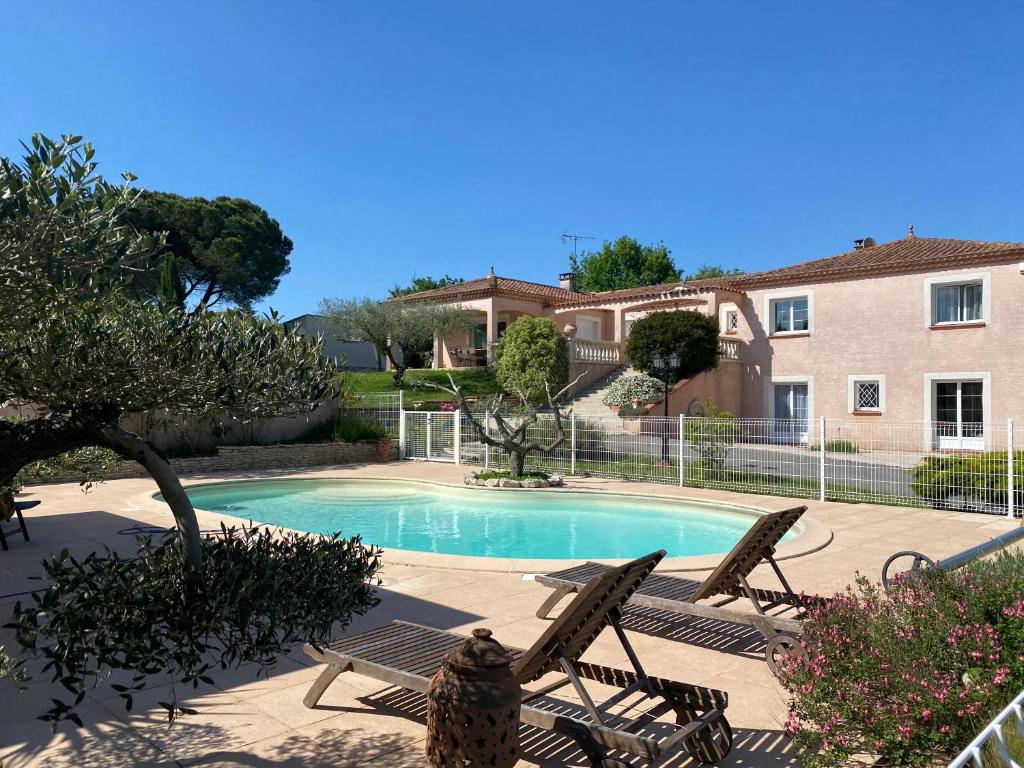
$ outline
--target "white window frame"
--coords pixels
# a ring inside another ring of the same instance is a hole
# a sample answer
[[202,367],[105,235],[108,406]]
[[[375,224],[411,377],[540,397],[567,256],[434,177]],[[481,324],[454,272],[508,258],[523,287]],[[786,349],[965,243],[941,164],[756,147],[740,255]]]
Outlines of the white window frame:
[[[737,305],[731,302],[726,302],[721,305],[719,309],[719,319],[720,333],[723,335],[738,335],[739,331],[739,321],[742,316]],[[728,317],[730,313],[735,313],[737,317],[737,330],[730,332],[728,328]]]
[[[580,324],[581,319],[582,320],[590,321],[597,324],[597,338],[592,340],[597,341],[601,340],[603,325],[602,319],[600,316],[587,314],[577,313],[576,317],[577,333],[577,338],[582,338],[579,336]],[[587,341],[592,339],[583,339]]]
[[[925,326],[930,328],[935,327],[941,328],[963,326],[975,326],[981,324],[988,325],[991,321],[991,272],[985,272],[954,274],[931,277],[924,280],[924,292]],[[978,284],[982,285],[982,304],[981,308],[982,316],[979,320],[934,322],[934,298],[936,288],[941,287],[972,284]]]
[[[924,424],[922,445],[927,452],[940,448],[936,442],[933,426],[935,421],[935,384],[939,382],[970,381],[982,381],[982,407],[985,420],[983,423],[986,427],[992,423],[991,399],[991,372],[941,372],[939,373],[925,373],[923,379],[923,400],[924,404],[923,419]],[[976,450],[991,450],[992,435],[990,429],[984,429],[982,440]]]
[[[814,292],[810,289],[798,289],[794,290],[780,291],[768,293],[764,296],[764,327],[769,330],[768,337],[802,336],[812,334],[814,330]],[[778,301],[794,300],[806,299],[808,310],[808,326],[806,330],[774,332],[774,304]]]
[[775,421],[775,404],[774,389],[776,384],[807,384],[807,433],[805,437],[805,442],[811,442],[811,438],[814,433],[814,375],[780,375],[767,378],[764,385],[764,412],[771,421]]
[[[872,414],[877,413],[881,414],[886,412],[886,379],[885,374],[852,374],[848,376],[848,413],[868,413]],[[879,407],[876,409],[857,409],[857,384],[862,382],[873,382],[878,384],[879,390]]]

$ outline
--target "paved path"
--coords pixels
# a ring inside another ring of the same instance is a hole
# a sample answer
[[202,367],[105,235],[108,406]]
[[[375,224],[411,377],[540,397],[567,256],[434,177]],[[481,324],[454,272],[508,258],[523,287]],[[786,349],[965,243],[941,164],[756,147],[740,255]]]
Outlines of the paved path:
[[[62,729],[52,736],[46,725],[33,719],[57,692],[44,678],[35,680],[25,695],[0,682],[0,764],[5,768],[33,766],[193,765],[216,766],[381,766],[415,768],[423,766],[424,700],[352,674],[340,677],[315,710],[305,710],[300,701],[319,670],[297,650],[267,679],[255,680],[251,669],[216,675],[217,685],[202,688],[187,700],[198,712],[168,729],[155,703],[167,696],[167,686],[157,686],[137,697],[134,711],[127,714],[111,690],[101,687],[90,693],[80,709],[86,729]],[[630,636],[649,673],[722,688],[730,693],[729,715],[738,739],[725,766],[798,766],[780,727],[786,712],[786,697],[762,662],[759,639],[730,626],[691,623],[631,612]],[[944,556],[1009,528],[1010,522],[986,516],[901,508],[809,502],[809,516],[833,529],[836,537],[825,550],[784,563],[794,587],[810,592],[837,591],[859,571],[874,576],[890,552],[913,546],[933,556]],[[465,633],[478,626],[491,627],[500,641],[521,646],[534,640],[545,626],[533,613],[548,591],[516,574],[390,565],[385,568],[381,605],[351,627],[362,630],[400,618]],[[106,546],[129,552],[133,541],[117,532],[136,523],[170,525],[170,514],[145,508],[137,499],[157,489],[148,479],[108,482],[86,496],[73,484],[29,489],[44,503],[27,518],[33,541],[26,543],[15,537],[8,552],[0,552],[0,594],[7,595],[39,586],[27,578],[40,573],[40,558],[66,545],[78,557]],[[728,501],[780,510],[792,500],[596,479],[574,480],[576,487]],[[459,482],[462,469],[452,466],[408,462],[398,465],[334,468],[301,474],[314,477],[397,477]],[[526,731],[523,766],[577,766],[586,764],[570,742]],[[595,662],[626,666],[627,660],[609,632],[586,655]],[[14,597],[0,597],[0,625],[8,619]],[[220,517],[200,512],[201,525],[213,526]],[[0,644],[13,645],[10,630],[0,630]],[[758,573],[757,580],[769,584],[768,574]],[[670,765],[692,765],[681,758]]]

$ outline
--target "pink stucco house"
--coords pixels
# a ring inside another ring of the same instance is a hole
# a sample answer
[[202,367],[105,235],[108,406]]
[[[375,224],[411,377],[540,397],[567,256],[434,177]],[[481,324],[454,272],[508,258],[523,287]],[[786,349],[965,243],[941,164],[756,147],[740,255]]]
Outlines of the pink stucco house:
[[717,316],[722,332],[719,368],[676,386],[669,403],[674,415],[707,398],[741,416],[774,419],[795,443],[807,440],[808,427],[819,416],[878,424],[919,422],[924,449],[990,447],[985,424],[1002,423],[1012,415],[1024,420],[1024,244],[916,237],[912,229],[905,238],[877,245],[869,238],[857,242],[853,251],[774,270],[732,277],[589,294],[575,291],[570,275],[562,275],[557,287],[490,275],[455,286],[411,295],[407,300],[458,303],[479,312],[480,322],[475,331],[435,342],[435,367],[486,365],[503,330],[520,315],[552,317],[570,338],[570,363],[590,383],[627,363],[623,347],[633,321],[648,312],[690,309]]

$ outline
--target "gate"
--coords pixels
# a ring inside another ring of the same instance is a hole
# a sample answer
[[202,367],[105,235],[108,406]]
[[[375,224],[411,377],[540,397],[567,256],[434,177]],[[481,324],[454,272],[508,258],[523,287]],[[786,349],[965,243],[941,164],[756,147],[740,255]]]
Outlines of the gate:
[[458,463],[459,429],[459,412],[430,412],[404,411],[400,439],[403,449],[403,458]]

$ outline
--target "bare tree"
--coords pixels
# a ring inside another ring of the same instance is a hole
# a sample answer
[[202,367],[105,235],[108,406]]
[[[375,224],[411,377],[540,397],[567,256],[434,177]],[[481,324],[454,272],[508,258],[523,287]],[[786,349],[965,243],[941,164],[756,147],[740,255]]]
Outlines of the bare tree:
[[460,410],[474,428],[481,442],[494,447],[503,449],[509,456],[511,474],[517,477],[523,474],[525,461],[528,455],[534,451],[548,456],[565,442],[562,408],[565,399],[581,379],[582,375],[553,395],[549,385],[545,384],[547,404],[553,414],[554,434],[550,440],[527,440],[527,434],[530,427],[538,422],[538,412],[523,392],[517,392],[520,403],[512,412],[507,407],[505,399],[500,393],[491,399],[489,410],[499,433],[497,437],[493,437],[472,411],[461,387],[457,385],[449,372],[450,387],[428,382],[423,383],[454,395]]

